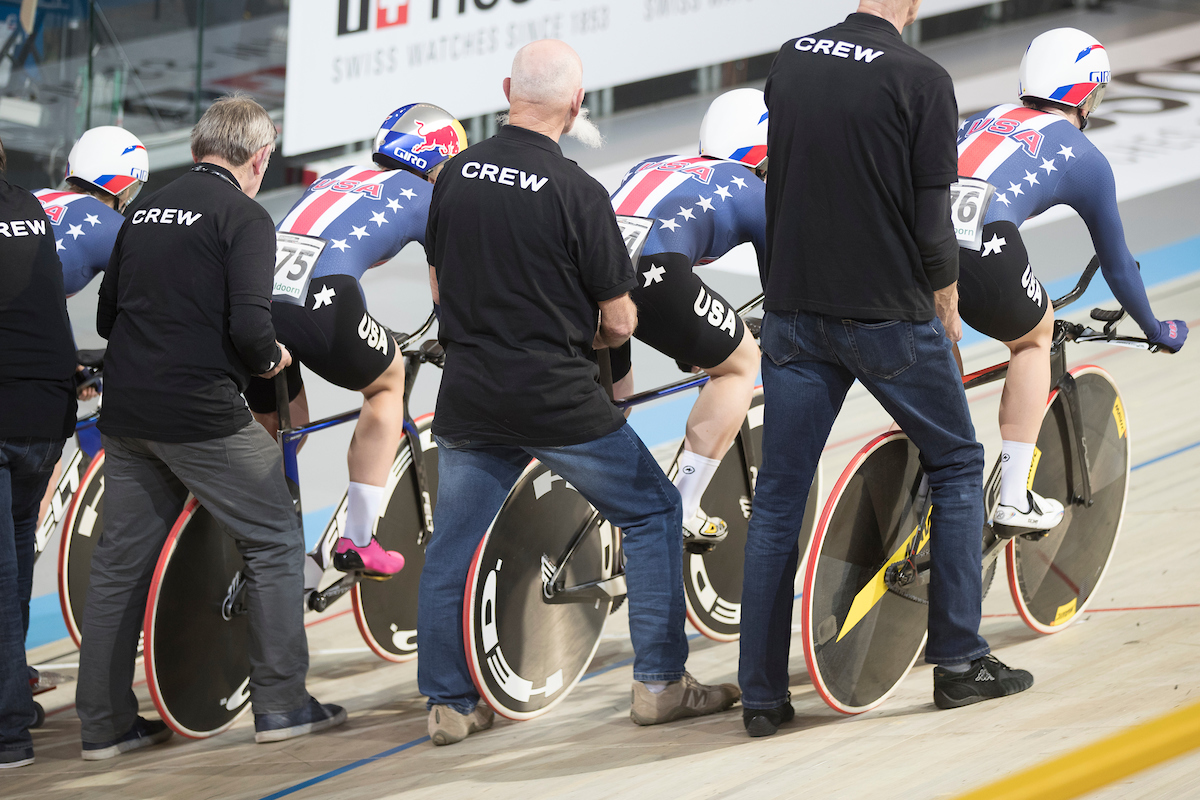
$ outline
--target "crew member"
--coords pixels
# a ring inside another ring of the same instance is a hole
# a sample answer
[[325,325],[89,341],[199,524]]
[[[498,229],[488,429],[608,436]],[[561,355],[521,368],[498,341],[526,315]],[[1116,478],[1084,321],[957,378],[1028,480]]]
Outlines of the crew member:
[[[713,261],[742,243],[753,242],[761,266],[765,251],[764,182],[767,159],[767,114],[760,90],[739,88],[714,99],[701,124],[699,156],[671,155],[648,159],[632,168],[611,198],[615,213],[653,220],[636,268],[638,282],[630,294],[638,308],[639,324],[634,336],[683,364],[701,368],[710,375],[689,415],[675,483],[683,499],[684,540],[716,544],[728,534],[725,521],[703,513],[701,498],[738,431],[750,404],[758,371],[759,349],[731,305],[692,271],[693,266]],[[612,351],[614,391],[618,399],[633,393],[629,343]]]
[[682,525],[679,494],[601,387],[593,345],[620,346],[636,325],[636,308],[628,295],[636,279],[605,190],[560,152],[559,137],[581,123],[582,63],[572,49],[558,40],[540,40],[521,48],[503,85],[510,104],[509,123],[495,136],[449,161],[433,192],[426,243],[435,302],[441,302],[441,337],[447,356],[433,425],[439,448],[439,502],[420,587],[418,611],[419,688],[429,699],[429,732],[435,744],[450,744],[491,725],[493,712],[480,702],[468,669],[461,627],[464,589],[471,560],[484,533],[532,455],[551,467],[623,531],[634,650],[632,718],[637,724],[653,724],[727,709],[740,694],[734,685],[703,686],[684,671],[687,654],[681,561]]
[[[295,298],[276,294],[271,313],[278,337],[300,361],[287,368],[295,424],[307,423],[308,413],[300,373],[300,362],[336,386],[362,392],[365,401],[348,451],[349,481],[345,530],[334,548],[333,564],[338,570],[388,575],[398,572],[404,563],[401,553],[384,550],[372,534],[381,512],[388,475],[403,432],[404,362],[389,331],[368,313],[360,280],[369,268],[388,262],[409,242],[424,242],[432,184],[448,159],[467,146],[466,135],[460,123],[441,107],[418,102],[401,107],[385,119],[375,139],[372,165],[347,167],[331,172],[312,184],[278,226],[281,265],[297,237],[314,237],[325,242],[307,280],[307,291],[297,285]],[[246,397],[251,409],[272,434],[277,430],[276,398],[272,382],[253,378]]]
[[[65,442],[74,430],[76,403],[74,388],[75,351],[66,308],[61,267],[56,256],[51,223],[32,194],[0,178],[0,410],[0,560],[0,769],[25,766],[35,761],[29,727],[36,720],[24,645],[28,627],[39,503]],[[5,153],[0,143],[0,174],[5,168]]]
[[761,341],[765,396],[764,453],[747,540],[742,612],[740,677],[746,727],[751,736],[771,735],[794,714],[788,696],[788,657],[799,530],[809,486],[832,424],[854,380],[862,381],[919,448],[932,492],[932,568],[926,660],[934,664],[934,703],[949,708],[1023,690],[1033,683],[1029,673],[1001,665],[980,635],[983,448],[976,439],[952,346],[962,335],[957,306],[958,249],[950,219],[950,184],[957,180],[954,145],[957,111],[951,79],[943,68],[904,43],[899,32],[915,19],[920,0],[863,0],[857,12],[835,27],[784,43],[766,84],[772,168],[766,194],[768,256],[763,278],[767,301]]
[[241,397],[252,373],[271,378],[290,363],[288,351],[276,342],[269,312],[276,238],[268,213],[254,201],[274,147],[275,127],[267,112],[249,97],[233,96],[214,102],[191,132],[194,168],[142,202],[122,228],[100,290],[96,329],[110,341],[106,356],[106,399],[99,422],[106,454],[105,531],[94,552],[83,629],[77,700],[85,760],[99,760],[165,741],[172,734],[163,722],[139,718],[132,682],[137,644],[148,590],[159,552],[190,491],[234,538],[246,565],[249,617],[250,694],[255,716],[256,742],[276,741],[338,725],[346,719],[344,708],[320,704],[305,691],[308,652],[303,623],[303,532],[283,477],[282,454],[271,436],[253,420]]
[[1106,158],[1081,132],[1101,101],[1111,72],[1107,52],[1094,37],[1070,27],[1046,31],[1031,42],[1020,64],[1019,105],[998,105],[965,121],[958,133],[958,175],[986,183],[983,194],[959,194],[966,199],[955,215],[960,234],[960,309],[964,320],[979,331],[1006,344],[1012,351],[999,411],[1002,444],[1000,497],[992,528],[1003,537],[1052,529],[1064,516],[1060,500],[1042,497],[1028,488],[1028,478],[1050,386],[1050,351],[1053,334],[1053,310],[1049,297],[1032,270],[1018,227],[1026,220],[1060,203],[1074,208],[1086,222],[1105,278],[1117,299],[1140,326],[1148,339],[1171,353],[1182,347],[1189,331],[1183,320],[1159,321],[1153,314],[1136,264],[1126,244],[1116,199],[1114,175]]

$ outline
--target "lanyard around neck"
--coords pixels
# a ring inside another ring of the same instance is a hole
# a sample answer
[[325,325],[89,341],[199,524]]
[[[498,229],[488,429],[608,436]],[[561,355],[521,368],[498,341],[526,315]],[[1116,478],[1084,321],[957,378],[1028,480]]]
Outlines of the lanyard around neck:
[[220,178],[228,183],[239,191],[241,191],[240,186],[231,178],[222,172],[212,168],[204,164],[197,164],[189,170],[193,172],[212,174]]

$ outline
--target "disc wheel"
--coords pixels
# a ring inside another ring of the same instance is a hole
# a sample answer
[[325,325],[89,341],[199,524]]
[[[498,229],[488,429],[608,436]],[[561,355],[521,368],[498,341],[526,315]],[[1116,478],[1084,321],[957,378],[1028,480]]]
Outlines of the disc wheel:
[[68,632],[77,648],[81,643],[84,612],[90,579],[90,569],[93,552],[102,534],[104,495],[104,471],[105,455],[102,449],[88,462],[85,454],[77,467],[83,471],[65,518],[59,552],[58,577],[60,603]]
[[569,483],[539,462],[534,462],[523,472],[477,549],[469,573],[464,600],[464,642],[472,677],[479,693],[497,713],[514,720],[530,719],[545,713],[562,701],[584,674],[596,650],[613,602],[609,600],[553,605],[544,601],[543,576],[551,576],[577,533],[586,528],[585,537],[567,563],[564,582],[567,587],[611,577],[620,558],[616,532]]
[[1093,502],[1089,507],[1073,500],[1080,483],[1070,456],[1070,430],[1066,400],[1058,391],[1050,399],[1035,449],[1032,489],[1040,495],[1064,502],[1064,521],[1038,540],[1015,537],[1006,557],[1012,598],[1022,619],[1034,630],[1045,634],[1059,632],[1085,611],[1108,566],[1120,531],[1126,501],[1130,464],[1130,445],[1126,419],[1119,392],[1111,376],[1099,367],[1085,366],[1072,370],[1078,393]]
[[[725,642],[736,641],[740,636],[741,603],[744,569],[744,554],[752,503],[753,485],[761,465],[763,412],[763,393],[760,386],[753,396],[742,435],[748,430],[751,444],[746,454],[741,434],[723,458],[702,498],[701,507],[707,514],[723,519],[729,527],[726,539],[706,553],[691,553],[684,549],[683,564],[685,596],[688,619],[697,630],[710,639]],[[819,464],[808,497],[804,519],[798,537],[802,561],[816,520],[820,492],[821,470]],[[678,471],[678,457],[669,474],[673,481]],[[747,461],[751,467],[749,479],[746,468]]]
[[147,683],[159,715],[176,732],[189,738],[207,738],[228,729],[249,707],[250,662],[248,657],[249,623],[244,607],[244,563],[233,540],[195,499],[190,499],[175,524],[160,555],[151,584],[144,625]]
[[[848,714],[862,713],[882,703],[910,670],[926,640],[927,605],[888,590],[884,578],[887,566],[903,559],[911,542],[922,556],[928,552],[930,502],[922,490],[922,476],[916,447],[900,432],[888,432],[869,442],[851,461],[836,484],[817,524],[805,577],[802,610],[802,631],[804,652],[810,676],[820,696],[835,710]],[[918,584],[904,588],[908,594],[927,601],[927,586]]]
[[[376,655],[393,662],[405,662],[417,657],[417,601],[426,545],[421,542],[423,508],[417,502],[415,491],[416,476],[407,437],[401,444],[389,475],[383,513],[375,531],[376,538],[385,549],[397,551],[404,555],[405,563],[401,572],[384,581],[365,580],[356,583],[352,591],[352,603],[356,621],[364,640]],[[417,422],[424,461],[427,496],[424,500],[432,511],[437,495],[437,449],[431,433],[432,414]]]

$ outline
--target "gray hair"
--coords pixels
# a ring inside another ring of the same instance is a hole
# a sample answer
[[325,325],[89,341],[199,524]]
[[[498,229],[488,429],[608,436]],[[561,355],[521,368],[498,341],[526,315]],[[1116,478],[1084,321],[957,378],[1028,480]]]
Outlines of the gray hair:
[[235,166],[241,166],[249,161],[257,151],[264,147],[273,145],[277,135],[274,123],[264,108],[250,96],[241,92],[219,99],[208,108],[191,132],[190,144],[193,157],[200,160],[208,156],[217,156]]

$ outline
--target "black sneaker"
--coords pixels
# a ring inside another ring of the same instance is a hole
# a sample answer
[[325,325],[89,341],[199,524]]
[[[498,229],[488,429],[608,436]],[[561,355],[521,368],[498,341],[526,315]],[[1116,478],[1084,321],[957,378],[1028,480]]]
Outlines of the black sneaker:
[[790,702],[790,693],[788,694],[788,701],[772,709],[755,709],[743,708],[743,723],[750,737],[756,738],[774,735],[782,724],[791,721],[794,717],[794,709]]
[[344,708],[331,704],[321,704],[311,696],[307,704],[290,712],[255,714],[255,742],[260,743],[276,742],[320,731],[343,724],[347,719],[347,713]]
[[940,709],[955,708],[1022,692],[1033,685],[1033,676],[1028,671],[1009,668],[991,654],[971,662],[970,668],[964,673],[951,672],[940,667],[934,668],[934,703]]
[[82,758],[89,761],[104,760],[112,758],[122,753],[159,744],[171,738],[173,733],[163,721],[149,721],[139,716],[133,726],[121,737],[112,741],[100,743],[82,742]]
[[0,769],[5,769],[16,768],[34,764],[34,752],[32,747],[15,750],[0,750]]

